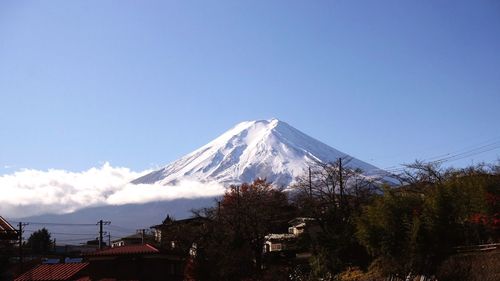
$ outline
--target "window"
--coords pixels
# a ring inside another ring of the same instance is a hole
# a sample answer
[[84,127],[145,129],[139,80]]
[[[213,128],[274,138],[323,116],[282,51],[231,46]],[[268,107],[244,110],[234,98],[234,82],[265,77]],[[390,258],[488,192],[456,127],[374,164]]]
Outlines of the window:
[[271,251],[281,251],[282,249],[282,244],[280,243],[276,243],[278,244],[271,244]]

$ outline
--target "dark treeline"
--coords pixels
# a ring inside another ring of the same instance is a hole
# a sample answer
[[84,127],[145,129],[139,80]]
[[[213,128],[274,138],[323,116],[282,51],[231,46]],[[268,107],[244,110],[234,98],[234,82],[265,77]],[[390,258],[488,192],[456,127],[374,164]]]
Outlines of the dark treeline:
[[[482,256],[478,260],[471,254],[465,259],[457,258],[457,247],[472,245],[498,243],[500,236],[500,165],[480,165],[463,169],[442,169],[438,165],[417,162],[407,166],[403,173],[398,176],[399,184],[363,175],[362,171],[349,168],[346,158],[333,163],[314,165],[289,188],[278,188],[261,179],[248,183],[230,187],[222,197],[210,207],[193,211],[195,217],[187,223],[172,224],[158,246],[167,252],[188,258],[185,270],[185,280],[279,280],[306,281],[319,280],[358,281],[380,281],[392,276],[406,277],[409,273],[436,276],[439,281],[490,280],[481,277],[471,278],[473,263],[486,272],[488,264],[499,265],[494,257]],[[308,228],[290,242],[291,246],[281,251],[265,252],[266,235],[272,234],[287,234],[290,221],[298,218],[306,219]],[[53,245],[47,230],[42,229],[32,234],[25,245],[31,253],[42,255],[48,253]],[[0,272],[14,254],[13,245],[7,244],[0,250]],[[167,217],[166,221],[174,222],[173,218]]]
[[[399,177],[401,184],[389,186],[382,181],[362,176],[361,171],[348,168],[340,161],[333,163],[316,165],[286,191],[272,186],[264,180],[238,186],[232,186],[218,202],[212,207],[195,211],[195,216],[205,218],[207,223],[202,227],[179,229],[177,237],[183,243],[185,251],[189,251],[193,242],[197,245],[197,254],[192,261],[187,274],[198,280],[380,280],[391,275],[412,273],[438,276],[440,280],[459,280],[445,267],[447,259],[455,253],[456,247],[498,242],[500,227],[500,170],[498,165],[483,165],[461,169],[442,169],[437,165],[417,162],[408,166]],[[292,255],[269,256],[263,252],[264,237],[270,233],[287,233],[288,221],[297,217],[307,217],[314,221],[314,225],[297,240],[294,250],[310,253],[307,259],[299,261]]]

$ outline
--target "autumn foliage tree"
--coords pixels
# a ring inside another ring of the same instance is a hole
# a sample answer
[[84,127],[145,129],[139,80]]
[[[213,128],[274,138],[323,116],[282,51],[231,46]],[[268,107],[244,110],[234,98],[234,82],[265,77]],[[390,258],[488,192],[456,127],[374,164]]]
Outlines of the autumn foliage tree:
[[258,279],[262,268],[264,242],[266,234],[286,231],[287,221],[294,217],[293,210],[288,201],[286,193],[262,179],[258,179],[251,183],[231,186],[218,203],[216,207],[203,210],[203,215],[211,219],[212,223],[210,229],[202,242],[202,249],[201,254],[205,262],[205,269],[203,273],[204,279],[215,280],[239,280],[252,277]]
[[237,186],[232,186],[224,196],[220,205],[219,216],[222,224],[227,226],[235,240],[236,243],[247,243],[253,253],[255,262],[255,267],[260,270],[262,263],[262,253],[266,235],[270,233],[280,231],[280,227],[286,226],[287,221],[290,219],[290,209],[286,194],[280,190],[274,188],[264,180],[258,179],[250,184],[244,184]]

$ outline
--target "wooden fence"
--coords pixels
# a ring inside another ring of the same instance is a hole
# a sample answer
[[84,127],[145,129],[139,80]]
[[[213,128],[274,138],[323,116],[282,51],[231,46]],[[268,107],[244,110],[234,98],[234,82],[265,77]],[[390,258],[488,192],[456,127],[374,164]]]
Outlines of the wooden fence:
[[413,275],[409,274],[408,276],[404,277],[397,276],[393,276],[387,277],[385,281],[439,281],[435,278],[422,275]]
[[479,252],[490,251],[498,249],[500,249],[500,243],[493,243],[491,244],[485,244],[468,246],[464,246],[456,247],[454,248],[457,253],[472,252]]

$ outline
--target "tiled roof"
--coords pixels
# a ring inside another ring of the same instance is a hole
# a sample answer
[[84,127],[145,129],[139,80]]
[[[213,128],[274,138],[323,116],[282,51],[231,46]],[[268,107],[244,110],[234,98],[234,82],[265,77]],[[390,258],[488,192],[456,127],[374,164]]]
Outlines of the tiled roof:
[[[138,233],[123,237],[117,239],[111,241],[114,242],[127,240],[131,241],[129,240],[141,241],[143,237],[141,233]],[[149,238],[152,238],[152,235],[148,234],[145,234],[144,237],[145,239]]]
[[169,220],[165,219],[162,224],[151,226],[151,228],[157,229],[166,228],[174,226],[177,226],[189,224],[197,225],[202,224],[208,221],[210,221],[210,219],[202,217],[192,217],[194,218],[190,218],[178,220]]
[[[109,278],[93,279],[89,278],[91,277],[86,276],[81,278],[80,278],[74,281],[119,281],[118,279],[114,278]],[[129,281],[140,281],[138,280],[126,280]]]
[[148,244],[143,244],[145,245],[127,245],[118,247],[110,248],[94,252],[87,253],[86,256],[110,256],[123,255],[144,254],[148,254],[159,253],[159,250],[152,246]]
[[265,239],[268,240],[283,240],[292,239],[296,238],[296,236],[292,234],[285,233],[281,233],[279,234],[269,234],[265,236]]
[[14,227],[8,223],[4,218],[0,216],[0,238],[9,239],[16,239],[17,235],[17,233],[16,229],[12,228]]
[[294,226],[294,225],[302,223],[305,223],[309,221],[311,222],[316,220],[314,218],[304,217],[297,217],[293,219],[288,222],[290,226],[291,225]]
[[84,276],[86,277],[82,277],[74,281],[92,281],[92,279],[88,276]]
[[68,280],[88,265],[88,263],[69,263],[65,264],[43,264],[36,267],[18,277],[13,281],[26,281],[31,280],[35,281],[50,280],[52,281],[57,280]]

